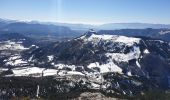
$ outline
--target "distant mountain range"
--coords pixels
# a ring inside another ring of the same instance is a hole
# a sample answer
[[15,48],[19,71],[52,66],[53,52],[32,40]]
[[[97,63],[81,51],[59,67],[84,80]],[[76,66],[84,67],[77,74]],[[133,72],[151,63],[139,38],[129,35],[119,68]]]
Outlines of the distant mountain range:
[[144,37],[148,37],[157,39],[161,39],[166,41],[170,41],[170,29],[156,29],[148,28],[146,29],[125,29],[111,30],[101,30],[97,33],[100,34],[104,34],[102,33],[113,35],[120,35],[129,36],[142,37],[140,36]]
[[35,38],[47,39],[57,39],[70,38],[74,38],[81,35],[86,31],[90,29],[95,29],[99,34],[102,33],[115,35],[134,36],[140,36],[156,38],[161,39],[168,41],[170,41],[170,25],[168,24],[159,24],[139,23],[112,23],[100,25],[96,25],[80,24],[74,24],[62,23],[44,22],[32,21],[28,22],[13,20],[4,19],[0,19],[0,34],[7,33],[18,33],[23,34],[27,36]]
[[110,30],[117,29],[140,29],[151,28],[155,29],[166,28],[170,28],[170,24],[158,24],[144,23],[111,23],[107,24],[104,24],[97,27],[100,29]]
[[161,24],[145,23],[108,23],[100,25],[96,25],[84,24],[79,23],[79,24],[64,23],[54,22],[47,22],[31,21],[27,22],[14,20],[4,19],[0,19],[0,23],[11,23],[20,22],[30,24],[39,24],[52,25],[63,26],[68,27],[73,30],[83,30],[87,31],[87,29],[92,28],[98,30],[108,30],[123,29],[140,29],[151,28],[155,29],[166,28],[170,28],[170,24]]
[[3,33],[19,33],[31,36],[54,36],[65,37],[63,36],[68,37],[72,37],[76,35],[76,32],[67,27],[61,26],[52,25],[40,24],[34,24],[22,22],[8,23],[1,22],[0,27],[0,32]]

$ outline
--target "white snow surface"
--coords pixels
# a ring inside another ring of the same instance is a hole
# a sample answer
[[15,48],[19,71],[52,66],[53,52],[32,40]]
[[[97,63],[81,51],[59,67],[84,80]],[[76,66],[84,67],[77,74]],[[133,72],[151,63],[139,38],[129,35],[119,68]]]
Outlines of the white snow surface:
[[57,75],[57,71],[59,70],[53,69],[44,69],[43,72],[43,76],[50,76]]
[[45,68],[31,67],[23,67],[21,68],[16,68],[12,69],[12,70],[14,74],[14,76],[28,76],[32,74],[42,74],[42,73],[44,69]]
[[138,61],[136,61],[136,65],[140,68],[141,68],[141,66]]
[[144,52],[146,54],[150,53],[148,49],[145,49]]
[[75,70],[76,66],[74,65],[61,64],[60,63],[58,64],[54,64],[54,65],[56,68],[62,70],[60,69],[66,68],[70,68],[71,70]]
[[69,71],[68,70],[67,75],[83,75],[83,76],[85,75],[80,72],[74,71]]
[[0,68],[0,72],[7,71],[9,69],[7,68]]
[[108,53],[104,54],[107,56],[105,57],[108,57],[118,62],[129,62],[127,61],[134,59],[138,59],[140,57],[141,51],[140,53],[140,48],[135,46],[133,46],[133,50],[126,54],[122,53]]
[[51,55],[46,57],[48,57],[48,60],[49,62],[53,60],[55,58],[53,57],[55,56]]
[[13,68],[12,70],[13,74],[12,76],[28,76],[32,75],[34,77],[41,77],[42,75],[45,76],[51,76],[58,75],[62,76],[67,75],[85,75],[83,73],[75,71],[61,71],[63,70],[60,71],[56,69],[50,69],[35,67],[21,67],[17,68]]
[[3,61],[7,63],[4,64],[14,66],[24,65],[28,64],[28,62],[23,60],[22,58],[21,60],[21,56],[17,54],[16,55],[12,55],[11,57],[6,60]]
[[127,72],[128,77],[129,76],[132,76],[131,71]]
[[100,65],[98,62],[92,63],[87,66],[88,68],[92,69],[96,67],[100,69],[100,73],[113,72],[115,72],[122,73],[122,69],[115,64],[111,61],[105,64]]
[[25,48],[22,44],[22,41],[15,42],[10,40],[6,41],[4,41],[0,43],[0,50],[24,50],[29,48]]
[[106,41],[110,41],[115,42],[123,43],[129,46],[133,45],[135,43],[139,43],[141,39],[139,38],[128,37],[124,36],[112,35],[104,35],[106,34],[102,35],[92,34],[90,37],[86,38],[85,35],[79,38],[82,39],[86,41],[98,42],[102,40]]
[[54,69],[49,69],[34,67],[22,67],[20,68],[16,68],[12,69],[13,75],[14,76],[28,76],[32,75],[36,77],[41,77],[42,75],[45,76],[51,76],[56,75],[58,70]]

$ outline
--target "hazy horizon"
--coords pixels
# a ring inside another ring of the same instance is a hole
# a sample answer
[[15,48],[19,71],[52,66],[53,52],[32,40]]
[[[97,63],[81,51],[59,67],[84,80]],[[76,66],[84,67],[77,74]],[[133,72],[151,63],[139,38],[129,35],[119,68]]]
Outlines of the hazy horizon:
[[139,1],[133,0],[106,0],[108,1],[100,0],[47,0],[1,0],[0,3],[0,18],[1,18],[24,21],[30,21],[51,22],[69,23],[74,24],[85,24],[98,25],[110,23],[141,23],[162,24],[170,24],[170,14],[168,13],[170,8],[169,4],[170,2],[169,0],[143,0]]
[[24,20],[12,19],[4,18],[0,18],[0,19],[5,20],[16,21],[20,22],[24,22],[29,23],[33,22],[37,23],[35,22],[40,23],[49,23],[56,24],[54,23],[68,24],[78,24],[87,25],[98,26],[108,24],[147,24],[160,25],[158,24],[163,25],[170,25],[170,24],[166,23],[168,24],[164,23],[151,23],[137,22],[121,22],[113,23],[115,22],[105,23],[99,24],[87,23],[83,23],[79,22],[81,23],[77,22],[72,22],[74,23],[68,22],[63,22],[51,21],[47,21],[33,20]]

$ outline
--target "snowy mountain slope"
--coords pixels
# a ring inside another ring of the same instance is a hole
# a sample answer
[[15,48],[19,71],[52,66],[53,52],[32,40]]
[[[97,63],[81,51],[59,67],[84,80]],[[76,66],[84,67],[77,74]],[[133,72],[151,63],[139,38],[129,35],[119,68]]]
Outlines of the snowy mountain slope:
[[34,46],[25,50],[19,54],[11,55],[3,59],[2,65],[6,68],[10,68],[11,72],[4,75],[9,77],[18,76],[40,77],[44,76],[63,77],[74,77],[72,76],[81,77],[85,78],[71,78],[76,81],[77,79],[82,80],[84,84],[87,82],[91,84],[89,89],[100,89],[101,86],[105,91],[115,92],[120,94],[134,95],[146,89],[151,88],[169,88],[168,78],[170,74],[170,43],[166,42],[149,38],[140,38],[130,37],[115,35],[108,35],[104,34],[100,35],[92,30],[90,30],[83,35],[77,38],[70,40],[62,42],[52,43],[48,45],[39,47]]
[[22,44],[22,40],[17,42],[12,41],[8,40],[10,41],[6,41],[0,42],[0,50],[22,50],[27,49],[29,48],[25,48]]
[[28,62],[23,60],[21,56],[21,53],[32,48],[33,48],[37,47],[33,44],[35,44],[35,41],[33,39],[29,38],[17,33],[8,33],[10,34],[4,33],[6,34],[0,34],[0,62],[1,66],[24,66],[28,65]]
[[[61,65],[71,70],[75,69],[77,68],[67,67],[70,66],[83,66],[83,70],[89,72],[87,71],[98,72],[117,72],[127,74],[127,73],[131,73],[134,75],[139,75],[146,76],[145,69],[143,69],[143,67],[147,66],[141,63],[145,58],[146,57],[151,55],[160,56],[164,58],[164,59],[168,59],[170,54],[169,51],[169,44],[165,42],[156,40],[150,40],[138,38],[129,37],[114,35],[97,35],[97,33],[92,30],[89,31],[80,37],[64,42],[58,43],[54,43],[45,47],[38,48],[27,50],[26,52],[22,53],[21,54],[21,59],[26,62],[33,67],[37,66],[38,67],[43,67],[47,68],[51,67],[57,69],[59,68],[62,69],[61,67],[57,67]],[[8,60],[3,60],[6,61],[10,61],[10,57]],[[169,66],[167,61],[166,63],[168,67]]]

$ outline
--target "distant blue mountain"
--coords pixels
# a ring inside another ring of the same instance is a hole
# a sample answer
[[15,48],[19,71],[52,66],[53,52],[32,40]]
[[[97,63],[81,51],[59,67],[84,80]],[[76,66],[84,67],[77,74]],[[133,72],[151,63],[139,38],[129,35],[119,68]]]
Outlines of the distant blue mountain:
[[140,37],[138,36],[142,37],[140,36],[144,37],[148,37],[157,39],[161,39],[166,41],[170,41],[170,29],[159,29],[148,28],[144,29],[124,29],[110,30],[101,30],[97,33],[100,34],[101,34],[105,33],[103,34],[118,35],[129,36],[133,36]]
[[78,35],[76,31],[71,30],[69,27],[56,25],[50,24],[43,24],[36,22],[38,23],[28,22],[21,22],[17,21],[11,22],[13,21],[0,20],[0,34],[5,33],[18,33],[30,36],[47,36],[64,37],[73,37]]
[[39,36],[45,37],[49,37],[68,38],[73,38],[80,35],[89,29],[94,29],[98,31],[99,31],[99,33],[122,35],[129,36],[143,36],[150,37],[159,38],[170,41],[170,34],[169,28],[170,30],[170,24],[159,24],[141,23],[110,23],[101,25],[97,25],[79,24],[59,23],[51,22],[43,22],[33,21],[27,22],[14,20],[4,19],[0,19],[0,34],[3,33],[18,33],[23,34],[28,36],[37,37],[41,37]]
[[118,29],[141,29],[152,28],[156,29],[163,28],[170,28],[170,24],[157,24],[143,23],[111,23],[107,24],[104,24],[97,27],[99,29],[109,30]]
[[[144,23],[110,23],[99,25],[82,24],[81,23],[79,24],[64,23],[54,22],[43,22],[35,21],[31,21],[29,22],[23,22],[21,23],[33,24],[37,24],[50,25],[63,26],[68,27],[72,30],[80,30],[87,31],[87,30],[92,28],[98,30],[108,30],[123,29],[142,29],[151,28],[155,29],[166,28],[170,28],[170,24],[160,24]],[[13,20],[5,19],[1,19],[0,17],[0,23],[11,23],[20,22],[22,21]]]

